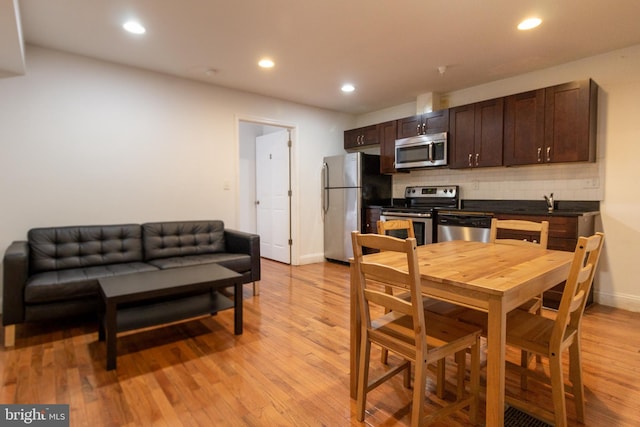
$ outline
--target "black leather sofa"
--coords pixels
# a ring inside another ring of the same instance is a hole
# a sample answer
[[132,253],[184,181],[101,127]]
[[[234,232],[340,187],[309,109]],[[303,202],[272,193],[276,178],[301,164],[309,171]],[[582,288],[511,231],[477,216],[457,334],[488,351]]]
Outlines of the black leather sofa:
[[100,313],[101,303],[98,291],[98,278],[140,272],[210,263],[217,263],[241,274],[243,283],[254,283],[254,296],[258,294],[257,282],[260,278],[260,244],[258,235],[225,229],[222,220],[205,221],[184,221],[131,224],[35,228],[28,231],[27,241],[14,241],[6,251],[3,260],[3,304],[2,319],[5,330],[5,346],[13,346],[15,337],[15,325],[26,322],[42,321]]

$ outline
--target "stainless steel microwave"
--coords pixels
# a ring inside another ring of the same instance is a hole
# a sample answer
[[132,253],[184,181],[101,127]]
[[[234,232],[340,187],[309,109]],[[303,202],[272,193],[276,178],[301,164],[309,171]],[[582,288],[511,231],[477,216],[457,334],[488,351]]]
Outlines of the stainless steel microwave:
[[438,166],[447,166],[447,132],[428,134],[395,140],[395,169],[420,168]]

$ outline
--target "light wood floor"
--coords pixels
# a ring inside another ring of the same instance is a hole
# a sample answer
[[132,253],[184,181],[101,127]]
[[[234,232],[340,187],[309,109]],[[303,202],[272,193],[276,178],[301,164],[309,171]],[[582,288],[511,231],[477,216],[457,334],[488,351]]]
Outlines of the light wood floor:
[[[0,351],[0,403],[44,404],[61,403],[70,404],[71,426],[334,426],[365,425],[392,426],[409,424],[410,391],[403,388],[402,378],[398,377],[370,394],[364,425],[355,420],[355,403],[349,397],[349,268],[332,262],[292,267],[264,260],[260,296],[253,298],[250,284],[244,290],[244,335],[234,337],[232,312],[119,336],[117,370],[105,372],[105,345],[97,341],[96,324],[64,323],[17,326],[16,348]],[[583,347],[587,405],[587,426],[640,426],[640,314],[594,305],[584,316]],[[549,407],[551,400],[545,388],[532,384],[527,397]],[[460,413],[437,425],[467,425],[467,417]],[[574,404],[568,402],[569,425],[576,426]],[[512,377],[507,377],[507,386],[510,392],[519,392]],[[518,354],[509,351],[509,359],[518,360]]]

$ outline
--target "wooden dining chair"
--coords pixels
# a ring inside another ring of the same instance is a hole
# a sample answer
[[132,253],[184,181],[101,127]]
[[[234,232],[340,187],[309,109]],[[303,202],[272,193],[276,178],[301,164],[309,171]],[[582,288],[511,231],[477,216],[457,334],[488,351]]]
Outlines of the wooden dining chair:
[[[507,345],[517,347],[524,351],[540,355],[549,360],[549,377],[536,370],[531,370],[524,362],[519,366],[508,362],[508,367],[517,370],[523,378],[535,379],[551,385],[554,409],[553,413],[539,408],[539,402],[531,403],[510,398],[509,403],[533,414],[554,422],[556,426],[567,426],[562,357],[563,351],[569,349],[569,379],[572,385],[566,388],[574,397],[578,422],[584,423],[584,395],[582,377],[580,336],[582,318],[604,241],[604,233],[597,233],[590,237],[579,237],[570,270],[555,319],[551,319],[535,314],[519,310],[512,311],[507,318]],[[523,389],[527,389],[527,381],[520,383]]]
[[[378,221],[377,226],[378,234],[385,235],[391,235],[395,237],[405,238],[409,237],[414,238],[415,234],[413,226],[413,221],[410,219],[396,219],[392,220]],[[425,309],[433,313],[449,317],[456,317],[454,316],[465,308],[451,303],[423,297],[423,304]],[[445,368],[443,359],[439,368],[438,395],[441,398],[444,394],[444,384],[443,377]],[[381,362],[387,364],[388,351],[384,348],[381,353]],[[405,291],[398,295],[400,298],[409,299],[409,293]],[[386,287],[388,293],[392,292],[392,288]]]
[[[411,417],[411,426],[421,426],[467,407],[471,422],[475,424],[477,420],[479,385],[479,329],[454,320],[426,313],[423,309],[417,253],[416,238],[401,239],[375,234],[364,234],[354,231],[352,235],[355,280],[362,328],[357,380],[357,419],[363,422],[367,396],[370,391],[397,374],[404,371],[405,386],[410,387],[412,362],[415,364]],[[431,364],[449,355],[456,355],[459,362],[457,374],[457,397],[454,402],[440,401],[433,403],[441,407],[427,415],[425,409],[427,367]],[[370,381],[371,344],[376,344],[399,356],[403,360],[395,366],[384,368],[382,374]],[[363,253],[363,247],[379,249],[380,251],[401,253],[407,262],[398,268],[367,260]],[[465,365],[465,354],[469,348],[471,355],[470,380],[469,393],[464,389]],[[385,292],[381,284],[400,290],[409,290],[411,297],[407,300]],[[392,310],[383,314],[382,307]]]
[[[406,238],[410,237],[415,239],[415,232],[413,226],[413,221],[410,219],[396,219],[392,220],[377,220],[377,233],[383,235],[391,235],[395,237]],[[387,363],[388,353],[387,349],[383,349],[381,353],[381,362],[385,364]],[[410,295],[407,291],[400,293],[402,299],[408,299]],[[385,287],[386,292],[391,294],[394,290],[390,287]],[[386,310],[388,313],[390,310]]]
[[[490,232],[489,243],[496,243],[523,246],[538,246],[547,250],[548,240],[549,221],[544,221],[538,222],[523,220],[500,220],[496,218],[492,218]],[[466,309],[453,314],[458,319],[481,327],[483,331],[483,335],[486,335],[486,314],[473,309]],[[542,315],[543,294],[531,299],[518,307],[519,310]],[[522,351],[521,358],[521,364],[527,364],[531,361],[532,354]],[[530,235],[531,240],[527,240],[519,237],[523,234]],[[539,364],[542,360],[539,354],[536,359]]]

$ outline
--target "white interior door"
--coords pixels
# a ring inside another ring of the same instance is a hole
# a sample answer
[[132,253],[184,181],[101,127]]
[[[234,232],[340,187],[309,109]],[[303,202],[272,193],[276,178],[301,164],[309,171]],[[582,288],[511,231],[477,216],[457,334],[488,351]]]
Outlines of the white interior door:
[[261,256],[267,258],[289,264],[291,263],[290,240],[289,156],[289,133],[287,129],[261,136],[256,138],[256,184],[257,232],[260,236],[260,244]]

